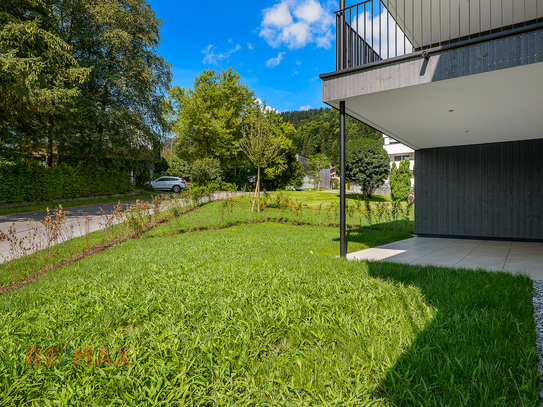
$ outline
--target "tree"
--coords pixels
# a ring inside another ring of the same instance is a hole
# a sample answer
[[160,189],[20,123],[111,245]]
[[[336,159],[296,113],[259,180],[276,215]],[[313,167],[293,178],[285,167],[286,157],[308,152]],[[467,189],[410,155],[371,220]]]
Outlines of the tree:
[[281,144],[278,135],[281,129],[274,119],[272,111],[268,113],[265,102],[262,107],[257,103],[254,108],[249,111],[246,118],[246,123],[242,126],[243,137],[239,143],[239,148],[246,154],[257,170],[257,179],[254,198],[251,211],[254,210],[255,201],[258,195],[258,210],[260,213],[260,193],[261,169],[265,169],[279,156],[281,149]]
[[66,123],[72,112],[74,98],[81,92],[78,86],[88,77],[90,70],[81,67],[73,57],[71,47],[45,27],[42,21],[47,19],[48,13],[46,2],[42,0],[3,0],[0,5],[0,141],[2,145],[1,155],[14,159],[14,155],[32,157],[34,152],[46,146],[46,139],[51,137],[52,122]]
[[[336,166],[339,162],[339,112],[328,108],[324,109],[320,108],[301,112],[287,112],[281,113],[282,117],[287,121],[294,124],[296,128],[296,133],[293,138],[298,153],[308,157],[315,154],[324,153]],[[358,139],[369,138],[378,140],[382,138],[382,133],[354,119],[346,117],[346,142]]]
[[77,110],[76,121],[70,126],[54,125],[52,129],[58,163],[66,160],[76,165],[81,164],[88,168],[119,166],[127,168],[142,160],[152,162],[157,155],[167,126],[164,116],[166,92],[171,80],[170,65],[157,54],[160,41],[161,22],[156,16],[146,0],[56,0],[49,8],[46,22],[50,30],[72,48],[72,56],[82,66],[93,70],[81,87],[81,92],[76,101]]
[[407,201],[408,198],[411,192],[411,182],[412,172],[409,167],[410,166],[409,159],[405,159],[400,162],[398,170],[394,162],[391,172],[390,179],[391,198],[395,201]]
[[163,175],[180,177],[185,179],[190,180],[190,176],[191,170],[190,164],[184,160],[181,159],[176,156],[169,156],[167,159],[169,167],[167,171]]
[[198,185],[202,185],[210,182],[219,181],[222,174],[222,170],[221,165],[219,160],[215,158],[205,158],[200,160],[195,161],[190,167],[190,181]]
[[345,170],[347,180],[361,185],[364,196],[370,198],[376,188],[384,182],[389,174],[389,159],[388,155],[384,149],[381,140],[362,139],[349,142],[347,145],[345,161],[346,160]]
[[321,154],[316,154],[308,157],[307,166],[311,176],[314,184],[316,184],[319,191],[320,191],[320,185],[321,179],[320,172],[325,169],[331,167],[331,162],[324,154],[320,153]]
[[204,158],[215,158],[219,159],[223,168],[240,166],[244,158],[239,152],[238,144],[242,136],[242,123],[244,112],[255,103],[255,96],[253,91],[240,82],[240,76],[230,68],[219,73],[214,70],[205,70],[195,78],[193,89],[184,89],[177,86],[169,91],[170,119],[174,132],[178,136],[177,145],[177,153],[179,157],[189,162]]

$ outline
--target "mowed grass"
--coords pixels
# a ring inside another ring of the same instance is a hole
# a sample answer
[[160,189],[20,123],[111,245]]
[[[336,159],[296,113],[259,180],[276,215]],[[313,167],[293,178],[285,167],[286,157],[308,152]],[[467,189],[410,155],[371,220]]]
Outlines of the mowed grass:
[[[278,194],[282,194],[298,202],[302,202],[315,209],[319,204],[326,205],[339,203],[340,195],[337,191],[321,192],[323,191],[281,191],[279,192],[272,192],[268,193],[269,197],[273,198]],[[391,202],[391,199],[389,195],[374,194],[369,200],[372,202]],[[346,193],[346,200],[348,204],[353,204],[357,199],[364,200],[363,194]],[[253,199],[253,195],[246,195],[238,198],[237,199],[248,201]]]
[[[339,211],[339,206],[330,208],[312,209],[299,204],[295,208],[291,206],[287,208],[264,207],[261,212],[251,211],[251,200],[246,195],[228,200],[217,201],[203,206],[192,212],[174,219],[148,232],[146,236],[157,237],[189,232],[232,226],[247,223],[270,221],[306,225],[332,227],[339,227],[340,216]],[[353,238],[353,243],[356,243],[356,236],[363,233],[367,239],[377,239],[370,247],[395,241],[410,237],[414,229],[413,212],[406,221],[400,218],[393,222],[382,217],[379,221],[374,214],[371,226],[366,216],[360,212],[353,211],[346,214],[347,227],[352,228],[347,234]],[[360,250],[367,247],[353,246],[352,251]]]
[[[196,210],[183,213],[188,209],[187,202],[177,202],[173,208],[165,210],[157,216],[153,215],[153,219],[171,216],[176,212],[175,218],[150,231],[146,236],[151,237],[163,236],[210,229],[220,228],[248,223],[271,221],[318,226],[339,227],[339,206],[317,210],[289,202],[290,206],[279,208],[264,208],[261,212],[251,211],[251,202],[236,198],[217,201],[194,208]],[[123,234],[134,230],[134,226],[130,221],[74,238],[25,256],[0,264],[0,287],[18,281],[76,255],[100,243],[104,243]],[[361,212],[348,211],[347,222],[349,227],[358,229],[348,230],[349,251],[355,251],[407,238],[413,231],[413,213],[408,220],[387,221],[383,216],[379,221],[374,215],[372,226],[374,230],[370,230],[367,218]],[[85,220],[83,217],[74,230],[85,230]],[[148,217],[139,217],[138,224],[151,221]],[[73,234],[68,227],[64,227],[63,236]],[[329,254],[340,254],[335,248],[330,248]],[[32,246],[27,240],[23,242],[23,246]],[[12,245],[16,248],[20,247],[19,240]]]
[[[265,406],[398,406],[537,406],[537,376],[531,305],[531,281],[526,276],[379,263],[351,262],[325,255],[338,246],[338,229],[266,223],[162,238],[140,239],[122,243],[101,254],[53,271],[35,283],[0,297],[0,405],[165,405],[209,406],[230,405]],[[89,367],[82,361],[75,367],[72,360],[75,349],[92,348],[93,361]],[[42,366],[27,366],[27,347],[43,348]],[[131,366],[116,366],[116,348],[130,348],[126,357]],[[113,365],[95,363],[101,347],[108,349]],[[46,347],[59,347],[53,366],[45,366]],[[64,366],[59,366],[67,349],[74,348]]]

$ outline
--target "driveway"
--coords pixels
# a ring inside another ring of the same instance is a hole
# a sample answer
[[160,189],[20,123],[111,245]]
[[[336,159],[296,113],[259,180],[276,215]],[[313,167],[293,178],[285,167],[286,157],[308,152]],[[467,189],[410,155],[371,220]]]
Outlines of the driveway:
[[348,254],[347,259],[385,261],[421,265],[431,265],[455,268],[484,269],[491,271],[506,271],[514,273],[525,273],[535,280],[543,280],[543,242],[530,242],[508,241],[465,239],[456,239],[421,237],[416,237]]

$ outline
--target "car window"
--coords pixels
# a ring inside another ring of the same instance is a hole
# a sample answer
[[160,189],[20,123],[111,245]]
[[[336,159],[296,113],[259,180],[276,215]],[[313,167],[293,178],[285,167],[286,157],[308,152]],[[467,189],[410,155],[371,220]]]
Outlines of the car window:
[[160,178],[154,181],[157,182],[161,182],[167,180],[163,177]]

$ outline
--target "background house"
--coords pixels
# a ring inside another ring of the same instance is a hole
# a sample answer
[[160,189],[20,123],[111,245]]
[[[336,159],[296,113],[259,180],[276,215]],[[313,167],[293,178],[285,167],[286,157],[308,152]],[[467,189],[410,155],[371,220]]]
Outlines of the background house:
[[[308,158],[300,154],[296,154],[296,160],[301,163],[305,174],[302,184],[301,188],[304,189],[316,188],[317,185],[311,182],[311,176],[308,169],[307,164]],[[326,168],[328,169],[321,170],[319,174],[321,180],[318,186],[322,188],[328,189],[332,189],[332,183],[333,181],[331,173],[334,170],[331,168]]]
[[[399,163],[405,159],[409,159],[410,169],[412,171],[414,170],[415,158],[415,153],[413,149],[383,134],[383,139],[384,143],[383,147],[389,156],[390,162],[390,168],[392,168],[392,164],[395,163],[397,168],[399,167]],[[389,179],[387,179],[383,187],[378,188],[376,193],[381,194],[390,194],[390,188]],[[414,176],[411,179],[411,188],[414,188],[415,183]]]

